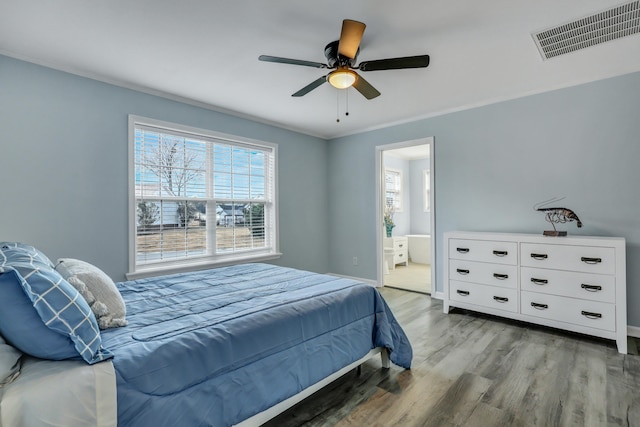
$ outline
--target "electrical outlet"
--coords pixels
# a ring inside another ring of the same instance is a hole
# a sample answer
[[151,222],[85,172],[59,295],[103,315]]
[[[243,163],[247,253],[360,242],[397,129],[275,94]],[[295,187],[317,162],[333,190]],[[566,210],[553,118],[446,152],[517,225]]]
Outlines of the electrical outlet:
[[357,257],[353,257],[352,261],[354,266],[357,266],[358,264],[358,259]]

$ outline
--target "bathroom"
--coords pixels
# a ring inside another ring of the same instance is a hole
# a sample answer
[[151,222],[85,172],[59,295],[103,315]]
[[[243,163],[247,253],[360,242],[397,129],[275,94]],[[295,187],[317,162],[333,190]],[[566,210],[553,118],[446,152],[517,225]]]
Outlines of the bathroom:
[[422,293],[431,294],[431,270],[432,258],[431,227],[432,219],[431,168],[430,143],[395,149],[387,149],[382,152],[382,164],[384,181],[384,213],[385,223],[393,227],[386,226],[383,238],[383,282],[385,286],[409,290]]

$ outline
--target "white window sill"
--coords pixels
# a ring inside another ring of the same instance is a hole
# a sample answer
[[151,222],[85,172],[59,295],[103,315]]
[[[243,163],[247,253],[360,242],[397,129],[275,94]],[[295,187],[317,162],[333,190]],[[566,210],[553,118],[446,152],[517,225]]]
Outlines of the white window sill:
[[199,270],[252,262],[262,262],[279,258],[283,255],[278,252],[274,253],[256,255],[236,256],[232,258],[210,259],[196,261],[185,263],[169,265],[156,265],[143,267],[134,272],[126,273],[127,280],[132,280],[149,277]]

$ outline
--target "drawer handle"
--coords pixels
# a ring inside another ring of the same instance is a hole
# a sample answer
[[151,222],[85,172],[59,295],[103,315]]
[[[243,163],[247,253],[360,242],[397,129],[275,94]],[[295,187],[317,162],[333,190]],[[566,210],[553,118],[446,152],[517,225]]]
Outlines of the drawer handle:
[[471,293],[469,291],[459,290],[457,290],[458,295],[467,296]]
[[581,284],[581,288],[587,290],[585,291],[594,292],[601,291],[603,286],[597,285]]
[[458,247],[457,249],[456,247],[457,252],[462,253],[468,253],[470,251],[469,248],[462,248]]
[[398,244],[398,247],[401,248],[403,247],[403,244]]
[[586,317],[592,319],[598,319],[602,318],[602,314],[598,313],[583,311],[581,311],[581,314]]
[[548,255],[546,254],[531,253],[530,256],[535,259],[538,260],[543,260],[548,258]]
[[495,273],[494,272],[493,277],[500,280],[505,280],[509,278],[508,274],[503,274]]
[[501,257],[507,256],[508,254],[508,252],[506,251],[502,251],[494,250],[493,253],[495,255]]
[[548,305],[547,304],[543,304],[539,303],[531,302],[531,306],[539,310],[543,310],[548,309]]
[[466,269],[468,270],[462,269],[457,269],[456,272],[462,275],[466,275],[470,273],[470,270]]
[[498,302],[500,303],[504,303],[508,302],[509,299],[505,297],[502,297],[494,296],[493,299]]
[[600,258],[582,257],[581,256],[581,261],[582,261],[588,264],[597,264],[602,262],[602,259]]
[[398,257],[403,257],[403,255],[405,254],[402,253],[398,254]]
[[531,278],[531,282],[537,285],[544,285],[548,284],[548,280],[547,279],[543,279]]

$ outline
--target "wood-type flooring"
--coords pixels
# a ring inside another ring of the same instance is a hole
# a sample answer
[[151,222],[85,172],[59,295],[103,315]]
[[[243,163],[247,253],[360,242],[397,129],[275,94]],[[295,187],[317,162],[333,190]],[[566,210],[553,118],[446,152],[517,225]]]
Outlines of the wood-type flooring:
[[389,369],[383,369],[378,357],[363,364],[360,373],[356,371],[349,373],[266,424],[270,427],[303,426],[439,426],[640,426],[640,362],[635,339],[630,339],[630,355],[618,354],[614,342],[456,309],[447,315],[442,313],[442,303],[426,295],[383,287],[381,292],[410,339],[414,353],[412,369],[404,370],[394,365]]

